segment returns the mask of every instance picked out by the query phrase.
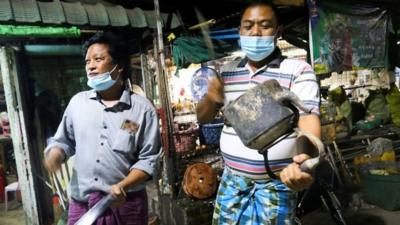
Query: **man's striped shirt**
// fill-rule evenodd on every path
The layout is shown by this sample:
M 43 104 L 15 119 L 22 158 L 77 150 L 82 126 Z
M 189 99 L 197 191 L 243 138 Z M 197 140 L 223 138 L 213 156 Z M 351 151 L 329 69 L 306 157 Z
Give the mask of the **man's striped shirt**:
M 319 108 L 320 98 L 319 87 L 312 67 L 306 62 L 299 60 L 282 58 L 278 48 L 274 53 L 275 59 L 253 73 L 250 69 L 245 58 L 233 61 L 225 65 L 221 69 L 221 76 L 224 82 L 225 100 L 225 105 L 231 101 L 235 100 L 247 90 L 259 84 L 271 79 L 277 80 L 283 88 L 294 92 L 303 102 L 307 108 L 311 109 L 311 113 L 319 115 Z M 263 155 L 259 154 L 256 150 L 250 149 L 243 145 L 240 139 L 236 134 L 232 127 L 224 126 L 221 136 L 220 145 L 222 153 L 226 166 L 236 173 L 257 179 L 263 179 L 267 178 Z M 282 141 L 270 148 L 268 155 L 270 167 L 274 171 L 279 171 L 292 162 L 292 158 L 295 154 L 295 134 L 293 134 Z M 306 113 L 300 110 L 300 116 Z

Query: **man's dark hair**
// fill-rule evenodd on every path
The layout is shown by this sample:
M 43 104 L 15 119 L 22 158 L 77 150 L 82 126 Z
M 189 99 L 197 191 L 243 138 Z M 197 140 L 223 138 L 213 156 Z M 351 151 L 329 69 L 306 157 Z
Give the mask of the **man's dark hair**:
M 131 73 L 130 58 L 130 54 L 129 47 L 126 41 L 120 36 L 114 33 L 110 32 L 99 32 L 86 41 L 83 45 L 83 56 L 85 57 L 90 46 L 96 43 L 108 44 L 108 52 L 112 58 L 114 64 L 118 64 L 123 70 L 122 74 L 124 81 L 130 77 Z
M 264 1 L 261 0 L 257 1 L 253 1 L 246 6 L 241 13 L 241 17 L 239 18 L 242 18 L 245 11 L 250 8 L 259 7 L 270 7 L 273 11 L 278 25 L 280 24 L 279 17 L 279 13 L 278 9 L 275 4 L 271 1 Z

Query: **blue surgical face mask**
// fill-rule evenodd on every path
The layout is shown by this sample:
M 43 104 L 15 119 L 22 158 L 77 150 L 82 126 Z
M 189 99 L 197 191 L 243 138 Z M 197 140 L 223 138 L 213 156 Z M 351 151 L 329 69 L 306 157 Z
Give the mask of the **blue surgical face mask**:
M 88 78 L 87 85 L 97 91 L 103 91 L 108 89 L 115 84 L 118 79 L 118 77 L 114 80 L 112 79 L 111 74 L 116 68 L 118 66 L 116 65 L 111 71 L 91 77 L 88 76 Z
M 242 50 L 251 61 L 253 61 L 257 62 L 262 60 L 268 56 L 274 51 L 275 47 L 275 36 L 240 36 L 240 45 Z

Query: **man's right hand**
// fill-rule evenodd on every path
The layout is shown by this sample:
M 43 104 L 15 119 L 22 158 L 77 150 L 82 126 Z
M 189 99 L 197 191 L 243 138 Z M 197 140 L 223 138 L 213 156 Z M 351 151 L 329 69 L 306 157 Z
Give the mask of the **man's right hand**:
M 198 122 L 203 123 L 210 123 L 215 117 L 224 101 L 224 88 L 222 80 L 218 77 L 212 77 L 208 82 L 208 91 L 207 95 L 205 95 L 197 105 L 196 110 L 197 118 Z
M 218 77 L 214 77 L 210 79 L 208 83 L 208 94 L 207 94 L 211 101 L 218 103 L 223 103 L 224 101 L 224 90 L 223 81 Z
M 54 147 L 50 149 L 45 156 L 44 163 L 45 168 L 50 172 L 55 172 L 60 169 L 62 162 L 65 157 L 65 153 L 64 152 L 61 148 L 55 147 Z

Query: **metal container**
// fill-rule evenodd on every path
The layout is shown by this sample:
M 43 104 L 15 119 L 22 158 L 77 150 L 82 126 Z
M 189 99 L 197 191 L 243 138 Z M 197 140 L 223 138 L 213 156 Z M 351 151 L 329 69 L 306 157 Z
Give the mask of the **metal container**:
M 236 132 L 245 146 L 258 150 L 262 153 L 278 139 L 288 133 L 290 133 L 297 124 L 298 118 L 298 111 L 293 105 L 301 105 L 300 101 L 294 94 L 289 91 L 284 91 L 276 80 L 270 80 L 249 90 L 234 101 L 229 103 L 224 110 L 224 115 L 226 119 Z

